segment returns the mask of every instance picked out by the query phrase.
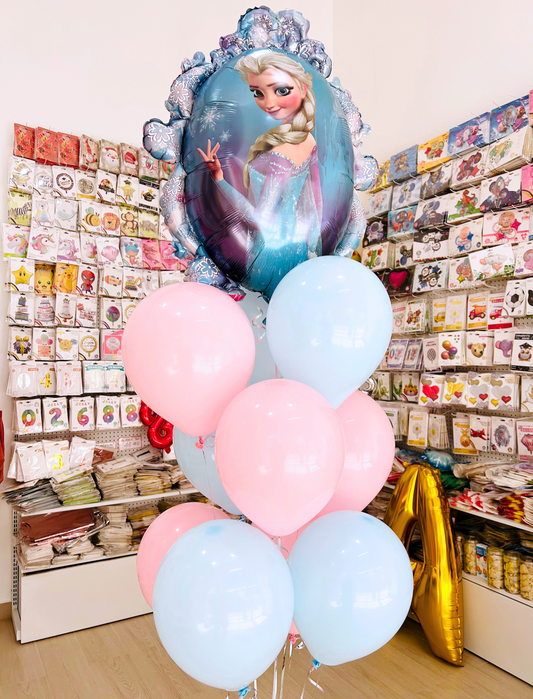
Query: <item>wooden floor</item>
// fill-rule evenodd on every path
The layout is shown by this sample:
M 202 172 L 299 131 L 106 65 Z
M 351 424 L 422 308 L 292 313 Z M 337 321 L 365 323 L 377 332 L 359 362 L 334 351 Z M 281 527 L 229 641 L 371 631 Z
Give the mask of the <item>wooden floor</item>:
M 188 677 L 175 666 L 159 643 L 152 616 L 148 615 L 59 637 L 23 645 L 16 643 L 10 621 L 0 621 L 0 699 L 113 699 L 117 698 L 156 699 L 224 699 L 224 692 L 206 687 Z M 433 656 L 419 626 L 408 620 L 395 638 L 381 650 L 362 660 L 333 668 L 321 667 L 316 678 L 325 691 L 324 696 L 307 682 L 306 699 L 405 699 L 526 699 L 533 699 L 533 688 L 475 656 L 466 653 L 465 668 L 452 667 Z M 293 653 L 292 665 L 285 675 L 284 699 L 298 699 L 310 665 L 310 657 L 305 649 Z M 272 695 L 272 669 L 259 680 L 258 699 L 269 699 Z

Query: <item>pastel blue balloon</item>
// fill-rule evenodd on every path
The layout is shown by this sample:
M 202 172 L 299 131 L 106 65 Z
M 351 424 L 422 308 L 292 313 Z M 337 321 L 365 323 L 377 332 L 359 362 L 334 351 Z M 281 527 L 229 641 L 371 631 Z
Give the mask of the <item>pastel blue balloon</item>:
M 171 548 L 163 560 L 156 578 L 153 597 L 154 620 L 161 642 L 175 663 L 190 676 L 210 686 L 232 691 L 244 688 L 268 669 L 285 643 L 291 625 L 294 605 L 293 587 L 290 572 L 281 552 L 265 534 L 245 523 L 233 520 L 218 520 L 200 525 L 186 532 Z
M 371 376 L 383 358 L 392 335 L 392 311 L 389 297 L 379 278 L 363 265 L 351 259 L 335 256 L 325 256 L 308 260 L 289 272 L 278 285 L 270 301 L 267 319 L 267 336 L 271 354 L 283 377 L 304 383 L 321 393 L 335 409 L 340 405 Z
M 336 665 L 361 658 L 381 648 L 396 634 L 408 614 L 413 594 L 413 579 L 410 561 L 404 546 L 392 530 L 379 520 L 364 513 L 353 511 L 339 511 L 322 516 L 307 527 L 295 543 L 288 561 L 293 580 L 295 600 L 294 620 L 303 640 L 314 658 L 326 665 Z
M 205 496 L 231 514 L 242 514 L 229 497 L 220 479 L 216 466 L 214 449 L 215 439 L 215 431 L 203 438 L 203 448 L 196 446 L 199 442 L 199 438 L 187 435 L 175 427 L 174 432 L 174 452 L 177 460 L 183 472 L 193 486 Z

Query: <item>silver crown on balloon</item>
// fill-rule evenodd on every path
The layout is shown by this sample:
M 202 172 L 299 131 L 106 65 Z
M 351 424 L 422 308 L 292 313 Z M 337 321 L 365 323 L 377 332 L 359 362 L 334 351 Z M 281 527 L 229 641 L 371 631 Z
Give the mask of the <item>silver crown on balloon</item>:
M 327 79 L 331 75 L 332 63 L 321 42 L 308 38 L 309 23 L 299 11 L 285 10 L 275 13 L 265 5 L 247 11 L 239 20 L 236 32 L 223 37 L 219 40 L 219 48 L 210 53 L 211 62 L 207 62 L 202 52 L 195 53 L 192 59 L 185 59 L 181 65 L 182 72 L 173 82 L 165 105 L 171 116 L 167 124 L 153 118 L 144 124 L 143 146 L 156 159 L 176 165 L 161 197 L 161 209 L 174 240 L 174 247 L 179 257 L 184 257 L 189 253 L 196 255 L 197 261 L 188 267 L 187 276 L 191 282 L 211 274 L 213 284 L 232 293 L 239 287 L 229 281 L 207 255 L 188 221 L 185 206 L 185 172 L 181 163 L 181 148 L 184 132 L 193 111 L 195 99 L 206 80 L 230 60 L 251 49 L 277 48 L 299 56 Z M 343 89 L 337 77 L 329 83 L 334 91 L 349 126 L 354 153 L 354 189 L 363 191 L 373 186 L 378 176 L 377 161 L 371 156 L 363 156 L 360 150 L 362 138 L 370 132 L 370 127 L 362 122 L 361 114 L 352 101 L 350 93 Z M 335 253 L 351 257 L 356 236 L 361 237 L 365 222 L 362 208 L 357 200 L 352 211 L 350 225 L 359 232 L 352 238 L 347 235 L 345 248 Z

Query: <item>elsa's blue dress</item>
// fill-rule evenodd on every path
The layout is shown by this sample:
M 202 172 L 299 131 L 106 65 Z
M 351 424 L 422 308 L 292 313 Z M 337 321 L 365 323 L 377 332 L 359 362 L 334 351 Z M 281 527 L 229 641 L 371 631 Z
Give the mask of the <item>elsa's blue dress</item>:
M 270 298 L 280 280 L 294 267 L 307 259 L 312 254 L 321 255 L 322 200 L 317 157 L 316 144 L 308 159 L 298 167 L 291 159 L 273 150 L 262 153 L 249 164 L 250 185 L 248 199 L 225 180 L 217 181 L 217 187 L 227 201 L 225 209 L 232 208 L 234 218 L 239 217 L 233 228 L 240 228 L 241 244 L 246 250 L 246 272 L 241 284 L 249 289 L 262 288 L 265 297 Z

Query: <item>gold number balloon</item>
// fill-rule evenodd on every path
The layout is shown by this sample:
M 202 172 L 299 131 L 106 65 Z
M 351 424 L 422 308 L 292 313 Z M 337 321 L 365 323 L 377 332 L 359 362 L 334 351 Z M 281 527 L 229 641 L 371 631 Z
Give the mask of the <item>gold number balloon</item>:
M 462 575 L 455 546 L 451 524 L 449 504 L 440 478 L 436 470 L 427 465 L 411 464 L 401 475 L 387 509 L 384 521 L 396 533 L 407 549 L 417 522 L 420 530 L 424 557 L 424 563 L 411 560 L 414 578 L 414 591 L 411 609 L 419 620 L 433 652 L 439 657 L 455 665 L 463 665 L 464 629 Z

